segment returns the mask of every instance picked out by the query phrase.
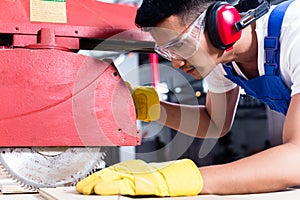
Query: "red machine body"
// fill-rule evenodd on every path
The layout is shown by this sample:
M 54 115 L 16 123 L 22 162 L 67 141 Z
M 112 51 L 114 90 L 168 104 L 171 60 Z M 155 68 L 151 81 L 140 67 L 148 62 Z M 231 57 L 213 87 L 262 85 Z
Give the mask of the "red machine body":
M 90 49 L 102 47 L 106 50 L 112 48 L 125 51 L 138 49 L 142 43 L 149 40 L 148 36 L 137 30 L 134 24 L 134 19 L 136 8 L 128 6 L 103 3 L 93 0 L 55 0 L 17 0 L 13 1 L 0 1 L 0 42 L 3 47 L 0 52 L 0 146 L 4 147 L 11 146 L 17 147 L 22 146 L 114 146 L 139 145 L 140 137 L 136 127 L 136 120 L 134 104 L 130 93 L 119 74 L 113 63 L 103 61 L 75 53 L 80 49 Z M 118 46 L 108 45 L 98 45 L 100 41 L 104 41 L 114 36 L 114 42 L 119 40 Z M 33 13 L 37 11 L 43 14 Z
M 135 27 L 134 20 L 136 12 L 136 7 L 105 3 L 94 0 L 34 0 L 16 0 L 14 1 L 0 1 L 0 7 L 1 11 L 0 16 L 0 33 L 6 33 L 12 36 L 12 45 L 15 47 L 24 47 L 41 42 L 39 36 L 41 29 L 47 29 L 55 35 L 55 45 L 73 50 L 86 49 L 87 44 L 84 44 L 87 38 L 106 39 L 119 34 L 121 38 L 120 39 L 136 41 L 140 41 L 151 40 Z

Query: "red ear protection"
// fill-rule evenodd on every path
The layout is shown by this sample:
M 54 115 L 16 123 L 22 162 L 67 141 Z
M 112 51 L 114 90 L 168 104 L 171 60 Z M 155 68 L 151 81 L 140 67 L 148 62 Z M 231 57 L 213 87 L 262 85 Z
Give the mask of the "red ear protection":
M 216 48 L 224 50 L 230 48 L 236 41 L 240 39 L 241 35 L 241 31 L 237 31 L 235 24 L 237 22 L 241 19 L 240 15 L 237 9 L 226 2 L 224 2 L 218 1 L 210 6 L 207 10 L 206 19 L 206 30 L 207 28 L 209 38 L 211 42 Z

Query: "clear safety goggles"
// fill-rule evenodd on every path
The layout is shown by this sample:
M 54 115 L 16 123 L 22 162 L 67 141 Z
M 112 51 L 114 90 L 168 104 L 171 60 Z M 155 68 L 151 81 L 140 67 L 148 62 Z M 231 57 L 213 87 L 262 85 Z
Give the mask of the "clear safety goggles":
M 166 44 L 158 46 L 156 45 L 154 49 L 158 54 L 170 61 L 173 59 L 180 60 L 185 60 L 191 57 L 197 52 L 200 47 L 201 38 L 203 35 L 205 27 L 205 13 L 207 12 L 204 12 L 198 16 L 182 33 L 175 38 L 170 41 Z

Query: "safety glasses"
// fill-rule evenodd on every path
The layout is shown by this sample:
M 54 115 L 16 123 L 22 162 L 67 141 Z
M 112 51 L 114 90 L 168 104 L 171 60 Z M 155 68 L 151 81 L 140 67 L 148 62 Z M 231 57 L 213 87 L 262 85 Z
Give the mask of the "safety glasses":
M 155 51 L 160 55 L 168 60 L 172 61 L 172 59 L 181 60 L 185 60 L 193 56 L 197 51 L 200 47 L 200 40 L 203 35 L 205 27 L 205 20 L 204 20 L 206 11 L 204 12 L 198 17 L 178 36 L 170 41 L 166 44 L 158 46 L 156 44 L 155 49 Z

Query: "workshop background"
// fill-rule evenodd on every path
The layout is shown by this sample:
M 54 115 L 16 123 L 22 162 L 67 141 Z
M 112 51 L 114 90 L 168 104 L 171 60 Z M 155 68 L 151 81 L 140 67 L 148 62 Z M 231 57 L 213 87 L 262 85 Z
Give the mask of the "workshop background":
M 141 159 L 147 162 L 161 162 L 185 158 L 191 159 L 199 166 L 227 163 L 250 155 L 282 143 L 281 138 L 284 116 L 271 110 L 263 104 L 241 91 L 236 114 L 232 129 L 227 135 L 219 139 L 202 139 L 191 137 L 153 121 L 148 123 L 136 120 L 134 102 L 124 80 L 135 86 L 154 86 L 162 100 L 180 104 L 193 105 L 205 105 L 208 90 L 206 80 L 196 80 L 185 73 L 172 67 L 171 63 L 153 52 L 154 43 L 149 34 L 138 29 L 134 23 L 136 8 L 143 0 L 12 0 L 0 1 L 2 26 L 0 32 L 1 65 L 0 76 L 1 105 L 0 134 L 1 142 L 0 161 L 0 199 L 17 198 L 27 194 L 31 197 L 51 199 L 75 199 L 69 195 L 75 195 L 79 198 L 89 198 L 78 194 L 73 186 L 88 175 L 116 163 L 136 159 Z M 199 118 L 182 115 L 180 123 L 189 122 L 190 127 L 197 131 Z M 236 0 L 230 0 L 229 3 L 234 4 Z M 275 0 L 273 5 L 283 0 Z M 92 200 L 96 195 L 90 195 Z
M 130 159 L 142 159 L 148 162 L 157 162 L 177 159 L 182 158 L 190 158 L 199 166 L 226 163 L 255 153 L 279 144 L 282 142 L 281 138 L 284 116 L 271 110 L 263 104 L 249 96 L 245 95 L 242 90 L 232 130 L 226 136 L 219 139 L 199 139 L 190 137 L 154 122 L 148 123 L 141 122 L 138 124 L 142 137 L 142 142 L 140 146 L 134 147 L 105 147 L 105 151 L 107 155 L 105 159 L 107 165 Z M 204 104 L 207 91 L 205 80 L 201 81 L 195 80 L 190 76 L 172 67 L 171 63 L 159 57 L 160 87 L 160 94 L 162 99 L 171 102 L 185 104 Z M 110 55 L 114 60 L 124 79 L 133 84 L 140 85 L 151 85 L 151 69 L 150 65 L 149 54 L 144 54 L 128 53 L 130 54 Z M 143 1 L 139 0 L 108 0 L 104 2 L 128 4 L 138 6 Z M 102 54 L 98 51 L 95 56 L 101 58 L 109 53 Z M 283 0 L 274 0 L 270 2 L 275 5 Z M 234 4 L 236 1 L 231 0 L 227 2 Z
M 137 29 L 132 20 L 135 15 L 136 8 L 143 0 L 94 0 L 84 1 L 76 0 L 70 1 L 19 0 L 17 1 L 1 1 L 0 6 L 3 10 L 1 18 L 5 25 L 1 27 L 1 73 L 3 77 L 1 90 L 3 94 L 2 99 L 1 141 L 2 147 L 0 154 L 0 189 L 2 194 L 30 193 L 49 194 L 43 190 L 38 190 L 45 187 L 73 186 L 80 179 L 106 166 L 132 159 L 141 159 L 147 162 L 160 162 L 184 158 L 190 158 L 199 166 L 225 163 L 239 159 L 281 143 L 281 134 L 284 116 L 272 111 L 263 104 L 241 92 L 237 111 L 232 129 L 226 136 L 219 139 L 196 139 L 154 122 L 135 121 L 135 111 L 130 92 L 122 79 L 136 86 L 154 86 L 162 100 L 181 104 L 194 105 L 205 105 L 207 90 L 206 80 L 195 80 L 190 76 L 172 67 L 171 63 L 153 52 L 154 45 L 148 34 Z M 199 119 L 182 116 L 192 121 L 196 130 Z M 115 20 L 110 17 L 116 13 L 120 14 Z M 235 0 L 229 2 L 235 5 Z

